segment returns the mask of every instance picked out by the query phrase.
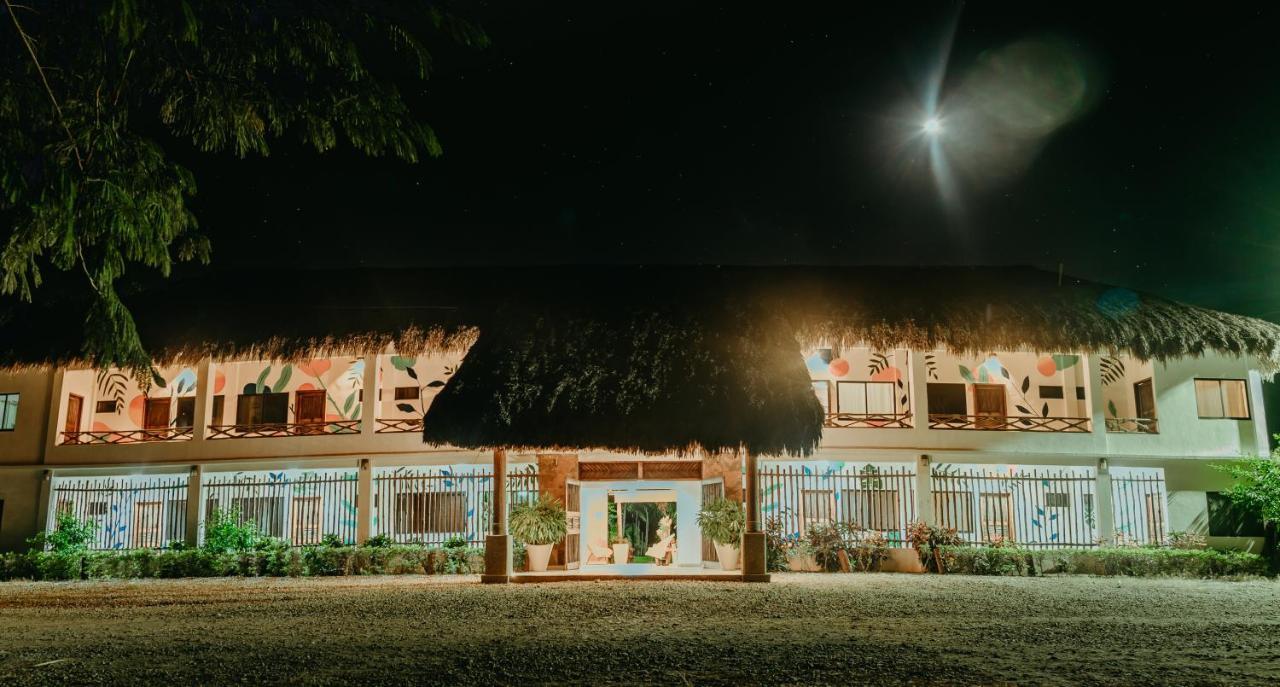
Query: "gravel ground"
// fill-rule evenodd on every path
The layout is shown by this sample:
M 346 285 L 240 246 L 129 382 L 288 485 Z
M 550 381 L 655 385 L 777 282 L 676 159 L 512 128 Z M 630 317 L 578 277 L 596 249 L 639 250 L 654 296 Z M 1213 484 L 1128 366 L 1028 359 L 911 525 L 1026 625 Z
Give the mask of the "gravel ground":
M 397 577 L 0 584 L 0 684 L 221 684 L 230 683 L 352 684 L 635 683 L 692 684 L 820 683 L 871 684 L 1280 684 L 1280 584 L 1271 581 L 1223 582 L 1160 579 L 939 577 L 884 575 L 779 575 L 771 585 L 694 582 L 570 583 L 493 587 L 476 584 L 474 578 Z

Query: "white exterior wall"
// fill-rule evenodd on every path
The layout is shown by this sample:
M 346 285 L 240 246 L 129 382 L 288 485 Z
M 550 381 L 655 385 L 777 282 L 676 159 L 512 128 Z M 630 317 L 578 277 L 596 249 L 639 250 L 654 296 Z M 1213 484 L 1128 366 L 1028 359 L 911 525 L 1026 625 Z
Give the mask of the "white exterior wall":
M 1159 423 L 1159 434 L 1108 434 L 1100 421 L 1105 412 L 1105 393 L 1098 377 L 1096 356 L 1082 355 L 1074 368 L 1034 378 L 1042 353 L 1004 353 L 997 356 L 1014 381 L 1032 375 L 1032 393 L 1042 384 L 1061 384 L 1068 397 L 1075 385 L 1086 386 L 1087 398 L 1074 405 L 1069 398 L 1049 412 L 1092 417 L 1091 432 L 1075 433 L 929 429 L 921 411 L 928 381 L 960 381 L 959 364 L 974 369 L 987 361 L 985 356 L 937 356 L 938 377 L 930 377 L 921 352 L 893 351 L 887 356 L 894 371 L 874 373 L 868 369 L 872 350 L 845 349 L 849 380 L 900 379 L 911 411 L 920 416 L 910 428 L 827 428 L 815 460 L 914 463 L 921 454 L 931 456 L 935 463 L 1094 466 L 1104 457 L 1114 466 L 1164 468 L 1169 480 L 1169 529 L 1197 531 L 1205 526 L 1204 492 L 1223 489 L 1226 478 L 1207 467 L 1217 460 L 1268 453 L 1260 380 L 1250 361 L 1217 355 L 1151 364 Z M 199 431 L 192 440 L 109 445 L 55 445 L 64 424 L 68 394 L 77 393 L 86 398 L 81 430 L 89 431 L 99 419 L 93 411 L 98 394 L 93 371 L 33 368 L 0 374 L 0 391 L 21 393 L 16 430 L 0 433 L 0 498 L 5 502 L 0 528 L 0 549 L 19 548 L 41 523 L 41 487 L 46 469 L 61 475 L 136 474 L 181 469 L 198 464 L 209 470 L 309 469 L 353 466 L 366 457 L 376 466 L 464 464 L 492 464 L 490 453 L 426 447 L 417 432 L 379 433 L 366 424 L 359 434 L 203 440 Z M 446 380 L 462 356 L 423 357 L 412 362 L 416 380 L 386 355 L 378 357 L 379 419 L 408 419 L 418 414 L 397 409 L 392 388 L 418 384 L 424 409 L 441 386 L 430 383 Z M 1253 416 L 1248 420 L 1198 419 L 1193 385 L 1195 377 L 1246 379 Z M 261 369 L 226 374 L 236 365 L 263 366 L 270 363 L 211 364 L 208 379 L 195 390 L 208 404 L 217 385 L 226 398 L 224 423 L 234 422 L 235 393 Z M 323 382 L 338 383 L 358 358 L 335 356 Z M 289 390 L 313 381 L 296 369 Z M 200 366 L 163 370 L 168 380 Z M 814 379 L 838 379 L 829 368 L 820 374 L 811 368 Z M 1138 363 L 1120 387 L 1132 388 L 1128 377 L 1145 373 Z M 532 456 L 510 456 L 513 464 L 537 462 Z M 1251 541 L 1216 541 L 1220 545 L 1251 546 Z M 268 377 L 277 378 L 279 366 Z

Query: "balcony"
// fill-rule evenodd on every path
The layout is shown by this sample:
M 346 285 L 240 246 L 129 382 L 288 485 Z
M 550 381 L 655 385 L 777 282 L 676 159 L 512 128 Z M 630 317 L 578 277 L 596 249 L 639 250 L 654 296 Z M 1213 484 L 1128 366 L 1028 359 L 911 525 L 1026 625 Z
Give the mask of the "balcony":
M 207 439 L 232 439 L 285 437 L 359 434 L 361 430 L 361 419 L 352 420 L 334 420 L 316 423 L 279 423 L 216 425 L 209 425 Z
M 1158 420 L 1154 418 L 1123 418 L 1109 417 L 1104 420 L 1107 433 L 1140 434 L 1158 434 Z
M 1041 417 L 1037 416 L 1019 417 L 992 415 L 974 415 L 934 414 L 930 413 L 929 418 L 929 428 L 943 430 L 978 430 L 1040 432 L 1086 433 L 1091 431 L 1089 418 L 1071 417 Z
M 376 419 L 375 433 L 407 433 L 422 432 L 423 428 L 423 420 L 420 418 L 390 419 Z
M 912 417 L 911 413 L 892 414 L 826 413 L 824 420 L 824 426 L 828 428 L 911 428 Z
M 137 443 L 191 440 L 193 436 L 193 427 L 170 427 L 159 429 L 134 429 L 87 431 L 65 431 L 61 433 L 61 444 L 66 445 L 129 444 Z

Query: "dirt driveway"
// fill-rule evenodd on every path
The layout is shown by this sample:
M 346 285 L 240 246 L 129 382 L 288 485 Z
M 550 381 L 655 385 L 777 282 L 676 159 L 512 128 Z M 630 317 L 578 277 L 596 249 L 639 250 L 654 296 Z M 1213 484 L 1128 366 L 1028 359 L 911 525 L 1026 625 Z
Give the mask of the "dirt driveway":
M 639 683 L 688 684 L 826 683 L 1067 684 L 1280 684 L 1280 587 L 1278 583 L 1086 578 L 995 578 L 888 575 L 796 575 L 781 575 L 770 585 L 693 582 L 577 583 L 483 587 L 468 578 L 398 577 L 0 584 L 0 684 L 348 684 Z

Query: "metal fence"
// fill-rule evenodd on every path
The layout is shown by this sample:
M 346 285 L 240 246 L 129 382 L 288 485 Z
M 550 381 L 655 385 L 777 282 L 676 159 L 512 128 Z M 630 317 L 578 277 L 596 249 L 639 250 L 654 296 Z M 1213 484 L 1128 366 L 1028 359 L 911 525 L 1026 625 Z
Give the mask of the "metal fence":
M 457 472 L 449 468 L 406 468 L 382 469 L 373 476 L 373 530 L 375 534 L 388 536 L 398 543 L 441 544 L 451 538 L 463 536 L 470 545 L 482 545 L 492 526 L 492 471 Z M 508 471 L 508 508 L 535 500 L 539 492 L 537 468 L 531 465 Z
M 954 528 L 967 543 L 986 544 L 1003 541 L 1029 547 L 1053 548 L 1094 546 L 1097 542 L 1094 496 L 1096 480 L 1094 475 L 1069 470 L 1035 469 L 1004 473 L 991 472 L 980 468 L 959 468 L 953 465 L 939 465 L 931 474 L 935 519 L 940 527 Z
M 206 525 L 217 509 L 236 513 L 239 522 L 252 521 L 263 534 L 284 539 L 294 546 L 315 545 L 331 533 L 350 545 L 356 542 L 356 516 L 357 473 L 354 469 L 333 471 L 292 473 L 288 472 L 244 473 L 208 476 L 203 483 Z
M 172 541 L 185 539 L 188 476 L 182 475 L 147 478 L 98 478 L 56 477 L 51 487 L 49 530 L 57 528 L 57 514 L 68 513 L 94 526 L 94 538 L 89 547 L 100 550 L 146 548 L 162 548 Z
M 803 466 L 769 466 L 759 471 L 762 518 L 777 521 L 785 538 L 802 538 L 812 524 L 842 522 L 881 532 L 892 546 L 907 546 L 906 529 L 916 519 L 915 506 L 914 469 L 909 466 L 884 467 L 869 465 L 857 470 L 843 469 L 817 470 Z
M 1115 536 L 1117 544 L 1164 544 L 1166 537 L 1167 494 L 1163 476 L 1159 474 L 1135 474 L 1112 477 L 1112 498 L 1116 531 Z

